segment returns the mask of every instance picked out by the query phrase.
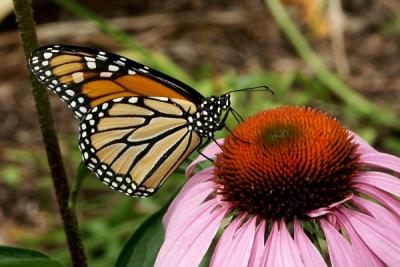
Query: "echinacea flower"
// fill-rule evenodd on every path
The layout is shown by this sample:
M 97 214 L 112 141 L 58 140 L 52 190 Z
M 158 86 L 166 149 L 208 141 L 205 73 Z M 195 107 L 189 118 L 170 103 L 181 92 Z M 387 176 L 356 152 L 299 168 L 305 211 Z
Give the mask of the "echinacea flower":
M 210 145 L 203 153 L 209 157 L 216 157 L 215 165 L 194 174 L 195 166 L 205 158 L 200 156 L 187 168 L 188 181 L 174 200 L 164 218 L 165 239 L 156 260 L 156 266 L 198 266 L 222 226 L 223 230 L 212 253 L 210 266 L 286 266 L 400 266 L 400 159 L 394 156 L 376 151 L 357 135 L 347 130 L 336 120 L 326 114 L 310 108 L 292 107 L 283 107 L 259 113 L 237 126 L 221 144 L 222 152 L 216 144 Z

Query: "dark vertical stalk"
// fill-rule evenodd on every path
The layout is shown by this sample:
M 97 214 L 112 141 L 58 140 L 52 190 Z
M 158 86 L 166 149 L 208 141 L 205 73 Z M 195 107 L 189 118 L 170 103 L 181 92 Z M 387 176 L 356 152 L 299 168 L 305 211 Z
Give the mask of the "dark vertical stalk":
M 57 136 L 55 130 L 46 89 L 40 85 L 30 71 L 29 73 L 30 79 L 41 131 L 44 142 L 56 196 L 61 217 L 68 244 L 73 266 L 77 267 L 83 266 L 87 266 L 86 258 L 79 230 L 77 217 L 74 210 L 68 207 L 69 192 L 69 186 L 61 155 Z M 37 47 L 37 37 L 33 17 L 33 13 L 30 0 L 14 0 L 15 12 L 26 58 L 28 58 L 33 50 Z

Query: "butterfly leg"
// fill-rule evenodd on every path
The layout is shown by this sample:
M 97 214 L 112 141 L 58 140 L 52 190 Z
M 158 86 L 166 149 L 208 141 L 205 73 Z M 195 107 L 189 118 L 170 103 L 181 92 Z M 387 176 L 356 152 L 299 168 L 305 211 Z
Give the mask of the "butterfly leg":
M 214 137 L 213 135 L 210 139 L 213 140 L 213 141 L 222 151 L 222 148 L 215 138 Z
M 235 110 L 232 108 L 229 109 L 229 110 L 232 114 L 234 118 L 237 122 L 238 123 L 240 123 L 244 121 L 243 117 Z
M 246 143 L 250 144 L 251 143 L 247 141 L 240 138 L 233 133 L 231 129 L 230 130 L 227 126 L 223 127 L 235 138 L 245 143 Z
M 210 158 L 201 152 L 201 150 L 205 148 L 208 144 L 210 139 L 200 145 L 197 149 L 197 152 L 202 156 L 211 162 L 214 163 L 214 160 Z M 212 138 L 213 140 L 215 139 L 213 138 Z
M 219 123 L 218 127 L 216 127 L 216 131 L 222 130 L 225 126 L 225 122 L 229 113 L 229 111 L 227 111 L 221 119 Z

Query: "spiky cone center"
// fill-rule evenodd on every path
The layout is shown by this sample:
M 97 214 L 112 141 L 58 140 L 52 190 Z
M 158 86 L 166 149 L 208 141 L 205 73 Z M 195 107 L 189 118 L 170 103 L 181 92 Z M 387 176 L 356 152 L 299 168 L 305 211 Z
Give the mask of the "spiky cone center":
M 239 210 L 267 218 L 289 218 L 295 216 L 303 217 L 306 212 L 319 208 L 328 206 L 345 198 L 350 192 L 349 182 L 359 169 L 359 157 L 356 153 L 357 146 L 353 141 L 347 130 L 335 119 L 324 113 L 311 108 L 297 107 L 282 107 L 259 113 L 237 126 L 225 140 L 222 146 L 222 153 L 218 154 L 215 163 L 215 173 L 218 186 L 217 192 L 222 196 L 222 200 L 227 202 Z

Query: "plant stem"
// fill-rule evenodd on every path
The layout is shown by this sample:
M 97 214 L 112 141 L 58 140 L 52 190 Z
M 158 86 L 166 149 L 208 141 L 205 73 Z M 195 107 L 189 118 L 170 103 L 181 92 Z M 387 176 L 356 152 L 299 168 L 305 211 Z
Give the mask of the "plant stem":
M 68 208 L 69 190 L 69 186 L 61 155 L 57 136 L 55 130 L 46 89 L 40 84 L 30 71 L 29 74 L 30 79 L 41 131 L 45 147 L 58 205 L 69 248 L 72 263 L 74 267 L 83 267 L 87 266 L 83 245 L 80 235 L 77 218 L 74 210 Z M 28 58 L 33 50 L 37 47 L 37 37 L 33 17 L 33 13 L 30 0 L 14 0 L 14 7 L 19 29 L 26 58 Z
M 393 112 L 383 109 L 379 109 L 371 102 L 355 91 L 342 80 L 334 73 L 330 71 L 326 65 L 314 51 L 286 12 L 280 0 L 265 0 L 265 2 L 268 6 L 276 22 L 289 40 L 298 53 L 312 70 L 320 81 L 325 84 L 328 88 L 348 105 L 361 114 L 366 115 L 372 120 L 379 124 L 382 124 L 391 127 L 395 129 L 399 129 L 398 119 Z

